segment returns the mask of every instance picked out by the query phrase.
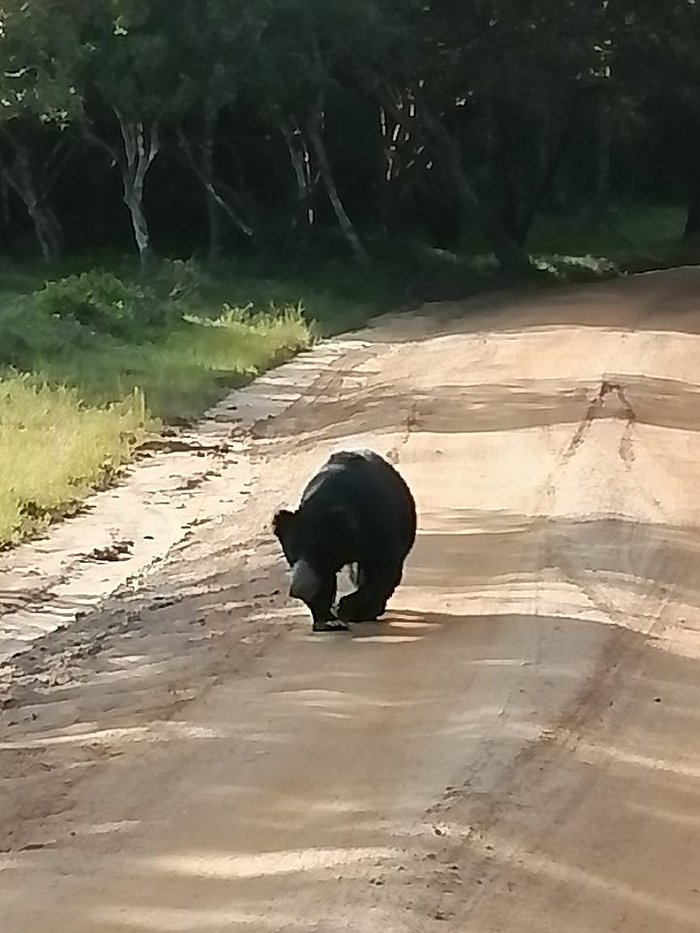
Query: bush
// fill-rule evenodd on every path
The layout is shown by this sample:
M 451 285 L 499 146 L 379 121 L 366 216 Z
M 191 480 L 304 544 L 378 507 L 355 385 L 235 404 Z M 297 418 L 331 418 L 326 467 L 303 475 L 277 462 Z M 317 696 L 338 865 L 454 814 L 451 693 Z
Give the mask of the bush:
M 162 325 L 167 314 L 162 305 L 156 303 L 152 294 L 136 284 L 124 282 L 111 273 L 96 270 L 50 282 L 34 294 L 35 305 L 40 312 L 57 318 L 76 322 L 94 333 L 101 333 L 128 339 L 154 326 Z
M 22 368 L 31 367 L 38 358 L 49 357 L 58 357 L 68 351 L 89 346 L 94 340 L 84 327 L 72 320 L 59 320 L 55 317 L 49 317 L 37 309 L 31 299 L 17 299 L 0 307 L 0 365 Z
M 614 262 L 606 258 L 589 255 L 574 256 L 556 255 L 534 257 L 534 266 L 538 273 L 550 279 L 552 284 L 558 284 L 565 283 L 569 284 L 593 282 L 618 276 L 619 270 Z

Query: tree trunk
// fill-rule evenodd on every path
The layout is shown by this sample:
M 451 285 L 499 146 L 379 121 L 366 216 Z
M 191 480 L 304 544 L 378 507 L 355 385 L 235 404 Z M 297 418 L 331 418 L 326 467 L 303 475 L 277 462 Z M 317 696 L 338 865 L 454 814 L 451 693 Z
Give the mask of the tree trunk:
M 424 150 L 421 145 L 413 141 L 412 136 L 380 103 L 378 107 L 379 129 L 381 140 L 384 168 L 377 199 L 378 222 L 384 236 L 388 236 L 391 228 L 395 210 L 399 203 L 402 195 L 401 187 L 404 176 L 421 157 Z
M 595 175 L 593 204 L 597 215 L 601 216 L 607 212 L 610 192 L 611 160 L 611 150 L 613 138 L 613 112 L 611 102 L 607 94 L 601 94 L 601 98 L 598 104 L 595 163 Z
M 314 177 L 310 152 L 303 134 L 297 123 L 287 120 L 280 120 L 279 126 L 286 143 L 296 181 L 297 201 L 297 208 L 292 223 L 292 229 L 296 232 L 301 226 L 305 237 L 309 229 L 315 222 L 315 216 L 312 203 L 313 195 L 318 179 Z
M 567 112 L 563 128 L 549 158 L 545 164 L 540 182 L 528 206 L 523 212 L 519 222 L 516 234 L 516 240 L 523 247 L 526 243 L 534 220 L 542 203 L 552 187 L 568 149 L 575 123 L 575 115 L 577 111 L 575 96 Z
M 153 258 L 151 236 L 144 208 L 144 191 L 146 176 L 159 151 L 158 123 L 153 123 L 147 128 L 143 122 L 127 120 L 115 109 L 119 123 L 123 146 L 118 160 L 121 168 L 123 187 L 123 200 L 129 212 L 135 241 L 141 265 L 144 269 L 149 266 Z
M 415 116 L 396 102 L 391 92 L 374 75 L 359 77 L 365 87 L 369 87 L 378 96 L 380 101 L 402 126 L 410 132 L 419 126 L 424 141 L 453 183 L 456 195 L 465 213 L 476 218 L 486 240 L 491 247 L 502 269 L 510 273 L 529 274 L 533 268 L 527 254 L 507 233 L 499 222 L 482 205 L 478 196 L 469 183 L 463 168 L 461 147 L 439 120 L 433 116 L 425 105 L 419 104 L 416 109 Z
M 141 266 L 144 270 L 152 264 L 153 253 L 149 227 L 143 206 L 143 192 L 136 186 L 132 186 L 125 178 L 124 183 L 124 202 L 129 212 L 135 241 Z
M 532 266 L 526 253 L 491 215 L 485 211 L 476 194 L 468 183 L 459 157 L 454 154 L 448 154 L 446 160 L 453 179 L 458 197 L 466 212 L 477 217 L 484 236 L 491 247 L 499 263 L 504 271 L 515 273 L 528 273 L 532 271 Z
M 205 189 L 207 208 L 209 237 L 208 252 L 209 263 L 214 263 L 219 257 L 221 253 L 221 210 L 212 191 Z M 202 159 L 203 171 L 208 178 L 213 179 L 214 175 L 214 156 L 216 113 L 214 109 L 208 106 L 205 109 L 205 135 L 202 148 Z
M 221 210 L 214 196 L 208 191 L 206 191 L 206 199 L 208 230 L 208 260 L 209 264 L 214 264 L 220 258 L 222 251 L 222 239 Z
M 28 212 L 34 225 L 35 231 L 41 250 L 43 261 L 49 266 L 60 259 L 61 249 L 57 233 L 57 227 L 58 223 L 50 210 L 36 202 L 27 205 Z
M 468 182 L 463 168 L 461 150 L 459 144 L 436 117 L 425 107 L 420 105 L 417 112 L 418 118 L 427 132 L 428 140 L 436 155 L 442 162 L 453 181 L 458 198 L 466 213 L 476 217 L 483 233 L 503 270 L 512 273 L 531 273 L 532 267 L 528 255 L 514 240 L 501 225 L 482 205 L 476 193 Z
M 180 149 L 187 164 L 204 189 L 206 200 L 209 228 L 209 258 L 214 261 L 221 252 L 221 220 L 222 214 L 228 217 L 239 231 L 249 240 L 255 240 L 253 228 L 240 215 L 231 202 L 231 197 L 226 198 L 221 190 L 223 186 L 216 178 L 214 162 L 215 128 L 217 113 L 214 108 L 206 107 L 204 119 L 204 139 L 194 148 L 181 129 L 178 134 Z
M 14 154 L 13 165 L 4 164 L 0 167 L 5 181 L 16 193 L 22 201 L 32 222 L 43 260 L 48 265 L 55 263 L 61 256 L 63 233 L 60 223 L 49 206 L 42 199 L 39 194 L 27 147 L 13 136 L 6 132 L 5 137 L 11 144 Z
M 369 258 L 355 230 L 351 220 L 345 209 L 337 189 L 322 135 L 323 107 L 319 103 L 308 122 L 308 133 L 318 164 L 321 179 L 326 190 L 340 228 L 347 241 L 356 260 L 361 263 L 366 264 Z
M 493 105 L 495 118 L 498 126 L 497 133 L 498 142 L 495 151 L 496 163 L 498 167 L 503 195 L 503 202 L 501 212 L 501 224 L 508 235 L 518 242 L 518 233 L 520 226 L 518 196 L 517 187 L 513 173 L 512 156 L 516 148 L 512 135 L 510 122 L 511 118 L 507 104 L 501 100 L 496 100 Z
M 215 141 L 218 112 L 216 106 L 207 101 L 204 106 L 204 134 L 201 149 L 202 172 L 205 178 L 209 179 L 209 187 L 205 186 L 205 192 L 208 222 L 209 241 L 208 248 L 208 261 L 213 264 L 219 258 L 222 249 L 221 238 L 222 229 L 221 224 L 221 208 L 216 198 L 213 183 L 215 175 L 214 163 Z

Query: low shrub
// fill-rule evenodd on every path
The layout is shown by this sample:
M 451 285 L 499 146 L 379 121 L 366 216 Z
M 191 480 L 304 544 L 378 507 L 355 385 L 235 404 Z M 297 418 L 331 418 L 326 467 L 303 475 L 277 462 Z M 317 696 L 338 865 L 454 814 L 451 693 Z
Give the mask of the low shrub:
M 110 272 L 94 270 L 48 282 L 33 295 L 35 307 L 44 315 L 75 322 L 95 333 L 108 334 L 115 337 L 132 340 L 152 328 L 163 326 L 168 316 L 168 308 L 148 290 L 134 283 L 126 283 Z

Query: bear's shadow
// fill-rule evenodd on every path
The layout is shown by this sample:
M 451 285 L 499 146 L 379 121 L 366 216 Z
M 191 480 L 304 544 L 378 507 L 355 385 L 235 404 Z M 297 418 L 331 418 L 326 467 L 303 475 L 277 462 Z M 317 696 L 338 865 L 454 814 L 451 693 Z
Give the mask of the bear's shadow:
M 356 640 L 411 641 L 424 637 L 432 630 L 442 628 L 450 617 L 438 614 L 403 611 L 388 611 L 380 620 L 371 622 L 350 623 L 350 635 Z

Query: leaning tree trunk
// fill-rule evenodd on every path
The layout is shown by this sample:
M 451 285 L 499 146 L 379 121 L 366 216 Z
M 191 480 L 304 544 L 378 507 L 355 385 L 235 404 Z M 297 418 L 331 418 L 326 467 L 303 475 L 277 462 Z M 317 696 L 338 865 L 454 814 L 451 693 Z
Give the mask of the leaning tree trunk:
M 501 212 L 501 223 L 507 234 L 517 241 L 520 223 L 518 191 L 513 169 L 512 158 L 516 148 L 511 128 L 512 115 L 506 102 L 501 100 L 496 100 L 493 104 L 493 110 L 497 125 L 497 133 L 498 143 L 495 150 L 495 161 L 499 173 L 503 198 Z
M 221 241 L 221 217 L 225 215 L 242 234 L 250 241 L 255 241 L 255 230 L 244 218 L 233 203 L 236 199 L 230 191 L 228 198 L 223 190 L 225 186 L 217 179 L 214 163 L 215 134 L 217 114 L 215 107 L 205 106 L 203 140 L 195 144 L 189 140 L 182 129 L 178 130 L 179 148 L 186 163 L 202 186 L 205 194 L 209 228 L 209 258 L 214 261 L 220 253 Z
M 205 186 L 205 190 L 209 237 L 208 258 L 210 263 L 214 263 L 219 258 L 222 248 L 222 241 L 221 208 L 217 200 L 213 186 L 215 138 L 217 118 L 217 111 L 215 106 L 207 103 L 204 108 L 204 138 L 202 144 L 202 171 L 204 176 L 210 180 L 210 185 Z
M 295 121 L 280 119 L 279 124 L 280 131 L 286 143 L 296 182 L 296 209 L 292 222 L 292 232 L 297 233 L 303 231 L 301 235 L 304 241 L 309 230 L 315 222 L 315 215 L 313 207 L 313 197 L 318 181 L 318 174 L 313 167 L 311 155 L 307 143 L 301 130 Z
M 466 213 L 477 218 L 484 236 L 504 271 L 515 273 L 528 273 L 532 271 L 532 266 L 526 252 L 506 231 L 498 221 L 485 209 L 476 193 L 469 183 L 463 168 L 461 149 L 459 144 L 437 118 L 432 115 L 426 107 L 418 107 L 418 118 L 425 129 L 428 140 L 436 155 L 442 162 L 447 172 L 452 178 L 456 194 Z
M 524 246 L 528 239 L 533 224 L 542 203 L 552 189 L 557 176 L 567 154 L 575 125 L 576 105 L 577 96 L 574 96 L 566 115 L 563 127 L 548 158 L 543 159 L 543 166 L 541 178 L 528 206 L 524 209 L 517 228 L 516 240 L 519 245 Z
M 380 101 L 402 126 L 409 130 L 418 128 L 425 143 L 452 181 L 456 195 L 465 213 L 477 219 L 484 237 L 491 247 L 502 269 L 511 273 L 530 274 L 533 267 L 525 250 L 515 242 L 498 221 L 482 204 L 478 196 L 469 183 L 463 168 L 461 148 L 458 142 L 443 125 L 439 119 L 432 115 L 427 107 L 421 104 L 414 109 L 402 108 L 388 88 L 374 75 L 365 73 L 359 77 L 363 84 L 377 94 Z
M 27 203 L 27 209 L 33 224 L 44 262 L 48 265 L 54 264 L 61 257 L 61 246 L 60 227 L 57 220 L 50 209 L 38 202 Z
M 379 127 L 383 157 L 383 170 L 377 201 L 379 227 L 386 237 L 389 233 L 393 219 L 395 209 L 400 201 L 402 177 L 409 169 L 411 165 L 420 159 L 424 148 L 421 144 L 413 139 L 412 133 L 400 124 L 380 102 L 378 107 Z
M 319 103 L 308 122 L 308 134 L 318 165 L 320 176 L 326 190 L 340 228 L 356 260 L 362 263 L 367 263 L 369 258 L 356 232 L 348 214 L 339 195 L 323 139 L 322 129 L 323 115 L 323 107 Z
M 611 175 L 611 155 L 614 127 L 612 102 L 607 94 L 603 94 L 598 104 L 598 109 L 596 117 L 595 181 L 594 200 L 594 208 L 598 216 L 605 215 L 608 209 Z
M 222 251 L 222 235 L 221 212 L 220 208 L 215 198 L 208 192 L 206 192 L 207 221 L 208 227 L 208 262 L 212 265 L 217 262 L 221 255 Z
M 146 268 L 151 262 L 153 255 L 150 231 L 144 208 L 144 191 L 147 174 L 159 151 L 158 123 L 153 123 L 148 127 L 142 122 L 125 119 L 116 109 L 122 140 L 122 148 L 118 160 L 121 169 L 123 188 L 123 200 L 129 212 L 134 236 L 142 268 Z
M 28 147 L 6 132 L 5 137 L 13 147 L 14 159 L 12 164 L 3 163 L 0 167 L 5 183 L 14 190 L 23 203 L 32 222 L 43 260 L 47 265 L 55 263 L 60 257 L 62 249 L 63 233 L 60 223 L 49 206 L 40 195 L 32 167 Z

